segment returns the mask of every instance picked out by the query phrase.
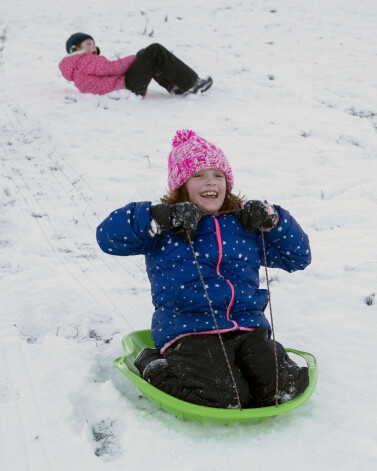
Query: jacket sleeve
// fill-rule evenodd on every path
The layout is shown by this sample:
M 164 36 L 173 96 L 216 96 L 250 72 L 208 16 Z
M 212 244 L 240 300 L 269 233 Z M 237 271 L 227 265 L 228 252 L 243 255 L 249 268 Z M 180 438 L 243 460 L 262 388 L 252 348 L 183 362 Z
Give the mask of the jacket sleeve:
M 150 232 L 150 220 L 151 222 L 150 212 L 151 202 L 140 202 L 138 203 L 131 203 L 125 206 L 112 212 L 97 228 L 97 241 L 101 249 L 106 253 L 113 255 L 125 256 L 130 255 L 138 255 L 147 253 L 151 248 L 154 243 L 154 239 Z
M 298 270 L 302 270 L 308 266 L 311 262 L 311 253 L 308 236 L 304 232 L 301 227 L 289 212 L 277 205 L 273 205 L 279 215 L 279 221 L 277 226 L 269 232 L 263 233 L 265 243 L 267 266 L 273 268 L 280 268 L 286 271 L 291 272 Z M 258 246 L 262 264 L 264 267 L 264 260 L 262 236 L 258 236 Z
M 129 56 L 119 59 L 113 61 L 107 60 L 104 56 L 100 56 L 91 54 L 85 54 L 82 58 L 78 64 L 78 69 L 83 73 L 90 75 L 105 76 L 120 75 L 125 74 L 131 64 L 136 56 Z

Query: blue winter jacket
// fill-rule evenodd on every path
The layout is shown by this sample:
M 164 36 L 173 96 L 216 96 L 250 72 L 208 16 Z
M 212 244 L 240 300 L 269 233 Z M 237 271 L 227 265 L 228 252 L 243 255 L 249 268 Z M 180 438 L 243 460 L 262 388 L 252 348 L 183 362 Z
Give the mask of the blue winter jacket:
M 190 244 L 183 242 L 183 238 L 169 231 L 154 236 L 150 229 L 150 202 L 139 202 L 130 204 L 113 212 L 97 227 L 97 241 L 103 251 L 112 255 L 145 255 L 147 272 L 151 285 L 152 300 L 155 308 L 152 323 L 152 335 L 156 348 L 163 351 L 177 338 L 186 334 L 217 332 Z M 257 327 L 270 327 L 264 311 L 268 302 L 268 292 L 264 289 L 259 289 L 259 267 L 265 264 L 260 231 L 248 232 L 234 215 L 208 215 L 200 219 L 193 243 L 196 255 L 220 331 L 247 330 Z M 267 262 L 268 267 L 280 268 L 290 272 L 303 269 L 312 261 L 308 238 L 294 218 L 283 208 L 273 205 L 279 214 L 279 223 L 272 231 L 264 233 Z

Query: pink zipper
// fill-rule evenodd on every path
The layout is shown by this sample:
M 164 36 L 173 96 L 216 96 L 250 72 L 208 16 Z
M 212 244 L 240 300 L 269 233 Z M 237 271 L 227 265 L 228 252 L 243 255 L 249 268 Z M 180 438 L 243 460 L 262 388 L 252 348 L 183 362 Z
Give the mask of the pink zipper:
M 231 289 L 232 296 L 226 312 L 227 320 L 233 323 L 236 328 L 239 328 L 236 322 L 230 319 L 229 316 L 230 310 L 233 304 L 234 298 L 234 288 L 230 281 L 229 280 L 224 278 L 224 277 L 220 272 L 220 265 L 222 258 L 222 242 L 220 228 L 218 221 L 216 217 L 214 217 L 215 224 L 216 228 L 216 233 L 219 249 L 219 257 L 216 270 L 218 275 L 219 276 L 224 279 L 229 285 Z

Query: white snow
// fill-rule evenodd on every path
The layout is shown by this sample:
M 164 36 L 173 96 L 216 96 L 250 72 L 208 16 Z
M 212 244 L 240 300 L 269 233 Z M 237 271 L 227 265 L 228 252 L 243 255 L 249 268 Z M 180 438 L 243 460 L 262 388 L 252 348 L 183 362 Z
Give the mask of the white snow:
M 0 469 L 5 471 L 160 470 L 200 471 L 251 470 L 373 470 L 377 468 L 376 348 L 377 293 L 377 160 L 376 3 L 372 0 L 264 1 L 260 0 L 152 1 L 3 0 L 0 4 L 0 271 Z M 289 209 L 310 236 L 314 262 L 304 271 L 292 274 L 270 269 L 275 335 L 286 346 L 315 353 L 319 364 L 319 381 L 313 397 L 298 410 L 254 426 L 226 427 L 183 422 L 152 405 L 111 363 L 122 353 L 121 337 L 130 331 L 150 327 L 152 308 L 143 257 L 116 258 L 102 253 L 95 242 L 95 228 L 109 213 L 131 201 L 158 200 L 167 188 L 167 156 L 177 129 L 192 129 L 224 150 L 233 168 L 236 188 L 252 199 L 265 199 Z M 115 58 L 134 53 L 153 42 L 161 42 L 201 74 L 213 76 L 214 86 L 202 96 L 172 97 L 154 83 L 142 101 L 122 90 L 106 96 L 83 95 L 61 77 L 57 64 L 65 54 L 65 40 L 77 30 L 92 34 L 106 57 Z

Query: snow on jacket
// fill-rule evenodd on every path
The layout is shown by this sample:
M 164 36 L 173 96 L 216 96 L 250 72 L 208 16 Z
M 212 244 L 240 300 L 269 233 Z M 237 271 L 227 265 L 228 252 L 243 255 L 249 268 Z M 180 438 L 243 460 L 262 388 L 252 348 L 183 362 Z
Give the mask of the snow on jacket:
M 108 254 L 124 256 L 141 254 L 145 255 L 147 272 L 151 285 L 152 300 L 155 308 L 152 323 L 152 335 L 156 348 L 163 351 L 181 336 L 189 334 L 217 333 L 200 278 L 190 244 L 186 243 L 171 230 L 153 237 L 150 232 L 150 201 L 130 204 L 113 212 L 97 227 L 97 240 L 101 249 Z M 268 292 L 264 289 L 259 289 L 259 269 L 264 260 L 260 231 L 248 232 L 234 215 L 210 215 L 201 217 L 193 243 L 198 261 L 217 322 L 221 331 L 250 330 L 256 327 L 271 327 L 263 312 L 268 302 Z M 311 262 L 311 256 L 308 237 L 288 211 L 274 204 L 279 216 L 279 223 L 273 230 L 264 233 L 268 267 L 280 268 L 290 272 L 303 269 Z
M 97 94 L 102 95 L 117 90 L 126 88 L 124 81 L 126 72 L 136 57 L 135 55 L 128 56 L 117 60 L 111 61 L 100 55 L 86 53 L 85 51 L 78 51 L 63 58 L 59 64 L 59 69 L 61 70 L 63 77 L 69 81 L 73 81 L 80 92 Z

